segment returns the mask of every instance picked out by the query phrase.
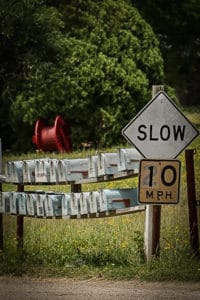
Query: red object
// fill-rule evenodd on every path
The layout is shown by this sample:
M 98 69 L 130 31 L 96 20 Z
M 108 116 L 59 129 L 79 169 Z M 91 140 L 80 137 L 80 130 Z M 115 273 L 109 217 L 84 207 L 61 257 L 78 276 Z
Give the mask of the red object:
M 71 152 L 72 150 L 72 145 L 70 135 L 70 130 L 69 126 L 66 121 L 63 120 L 61 116 L 57 116 L 54 123 L 54 126 L 46 126 L 43 120 L 39 119 L 36 121 L 34 135 L 32 138 L 33 143 L 36 144 L 36 145 L 39 150 L 46 151 L 54 151 L 56 150 L 60 152 Z
M 120 198 L 118 199 L 113 199 L 112 202 L 124 203 L 125 208 L 126 207 L 130 207 L 130 199 L 125 199 L 121 198 L 123 199 Z

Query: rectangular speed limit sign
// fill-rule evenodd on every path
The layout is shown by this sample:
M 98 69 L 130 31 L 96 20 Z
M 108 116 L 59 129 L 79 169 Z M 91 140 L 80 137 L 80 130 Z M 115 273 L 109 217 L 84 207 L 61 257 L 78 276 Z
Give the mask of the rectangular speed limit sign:
M 139 202 L 149 204 L 177 204 L 179 200 L 180 178 L 180 172 L 181 164 L 179 160 L 161 160 L 145 159 L 140 160 L 139 183 Z

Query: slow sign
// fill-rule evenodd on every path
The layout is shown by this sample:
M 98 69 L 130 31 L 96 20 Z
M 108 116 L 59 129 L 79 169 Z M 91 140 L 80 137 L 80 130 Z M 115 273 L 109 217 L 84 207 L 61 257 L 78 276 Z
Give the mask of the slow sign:
M 180 175 L 180 168 L 181 164 L 179 160 L 159 160 L 143 159 L 140 161 L 139 184 L 139 202 L 143 203 L 152 204 L 177 204 L 179 200 Z
M 182 113 L 175 104 L 168 96 L 167 94 L 161 91 L 150 101 L 146 105 L 125 127 L 122 131 L 123 136 L 132 144 L 136 147 L 145 158 L 166 159 L 176 158 L 191 142 L 194 138 L 198 136 L 199 132 Z

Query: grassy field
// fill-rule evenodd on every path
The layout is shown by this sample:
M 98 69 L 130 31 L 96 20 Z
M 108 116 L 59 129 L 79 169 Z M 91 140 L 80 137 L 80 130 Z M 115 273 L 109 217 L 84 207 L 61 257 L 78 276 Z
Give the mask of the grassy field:
M 163 280 L 200 280 L 200 260 L 191 255 L 188 219 L 187 194 L 184 152 L 179 157 L 182 164 L 181 187 L 181 197 L 179 205 L 162 205 L 160 249 L 160 258 L 152 258 L 147 264 L 143 250 L 144 244 L 143 240 L 145 213 L 141 212 L 136 214 L 115 217 L 96 219 L 69 220 L 41 219 L 24 218 L 24 247 L 23 252 L 16 251 L 16 216 L 4 216 L 4 251 L 0 251 L 0 275 L 7 274 L 13 274 L 17 275 L 26 274 L 34 276 L 65 276 L 86 278 L 97 277 L 120 279 Z M 113 188 L 137 186 L 137 178 L 104 183 L 83 185 L 83 191 L 94 190 L 100 188 Z M 195 157 L 195 167 L 197 199 L 200 199 L 200 136 L 189 147 L 197 150 Z M 200 112 L 197 108 L 186 112 L 187 117 L 200 129 Z M 19 156 L 4 155 L 4 162 L 7 160 L 35 158 L 39 156 L 44 157 L 44 154 L 33 153 Z M 40 186 L 41 189 L 69 192 L 69 186 L 56 186 Z M 80 151 L 76 152 L 67 157 L 85 157 L 95 152 Z M 4 184 L 2 190 L 16 190 L 16 186 Z M 64 155 L 48 154 L 48 157 L 62 157 Z M 35 186 L 25 186 L 26 190 L 33 190 Z M 200 219 L 200 207 L 197 207 L 199 221 Z M 108 150 L 116 152 L 116 147 Z

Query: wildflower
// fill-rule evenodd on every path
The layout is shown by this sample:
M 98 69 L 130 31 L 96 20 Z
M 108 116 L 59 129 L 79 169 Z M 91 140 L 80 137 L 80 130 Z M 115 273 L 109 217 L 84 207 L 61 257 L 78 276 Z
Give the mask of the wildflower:
M 109 219 L 108 224 L 110 225 L 114 225 L 115 222 L 113 218 L 111 219 Z
M 120 244 L 121 248 L 127 248 L 127 242 L 126 243 L 125 241 L 121 242 L 121 246 Z

